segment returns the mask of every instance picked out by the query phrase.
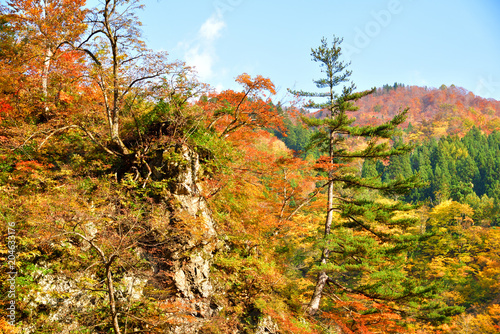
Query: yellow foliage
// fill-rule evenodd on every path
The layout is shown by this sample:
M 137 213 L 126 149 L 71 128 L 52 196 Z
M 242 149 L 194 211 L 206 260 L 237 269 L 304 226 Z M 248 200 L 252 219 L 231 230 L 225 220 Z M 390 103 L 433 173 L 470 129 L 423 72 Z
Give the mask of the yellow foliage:
M 438 205 L 431 211 L 430 216 L 433 225 L 447 225 L 456 223 L 461 224 L 467 221 L 473 216 L 474 212 L 472 208 L 467 204 L 463 204 L 450 200 L 446 200 Z
M 15 334 L 19 332 L 17 328 L 9 324 L 8 321 L 3 318 L 0 318 L 0 334 Z

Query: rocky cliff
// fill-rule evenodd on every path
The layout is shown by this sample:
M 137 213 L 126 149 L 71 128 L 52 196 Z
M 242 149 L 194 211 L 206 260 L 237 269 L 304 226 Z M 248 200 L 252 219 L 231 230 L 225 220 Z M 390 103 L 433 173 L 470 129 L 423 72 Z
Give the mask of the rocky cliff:
M 217 311 L 217 306 L 210 301 L 214 291 L 210 276 L 211 261 L 217 245 L 217 236 L 215 224 L 205 200 L 201 195 L 199 180 L 201 169 L 198 155 L 187 147 L 179 145 L 168 150 L 160 150 L 148 164 L 153 167 L 152 179 L 157 182 L 166 181 L 167 190 L 163 191 L 157 205 L 163 209 L 161 215 L 156 215 L 156 220 L 161 219 L 161 224 L 140 235 L 140 240 L 134 244 L 133 253 L 138 261 L 146 261 L 148 269 L 141 271 L 132 271 L 119 274 L 120 268 L 115 269 L 114 284 L 117 307 L 123 310 L 123 305 L 146 300 L 154 300 L 168 306 L 162 316 L 164 333 L 196 333 L 206 320 Z M 36 269 L 31 277 L 35 283 L 32 292 L 26 295 L 23 301 L 35 312 L 43 312 L 47 314 L 46 322 L 64 324 L 59 333 L 77 333 L 81 328 L 79 321 L 75 314 L 82 313 L 106 303 L 106 293 L 98 295 L 81 288 L 90 280 L 98 280 L 90 269 L 68 275 L 54 270 L 50 261 L 39 260 L 36 264 Z M 78 251 L 88 252 L 91 248 L 90 242 L 76 240 L 73 234 L 69 239 L 58 239 L 59 244 L 51 243 L 50 248 L 74 249 L 78 245 Z M 99 232 L 99 224 L 87 223 L 82 226 L 81 237 L 97 244 L 94 237 Z M 22 333 L 37 333 L 37 325 L 24 323 L 21 329 Z M 152 226 L 139 221 L 145 226 Z

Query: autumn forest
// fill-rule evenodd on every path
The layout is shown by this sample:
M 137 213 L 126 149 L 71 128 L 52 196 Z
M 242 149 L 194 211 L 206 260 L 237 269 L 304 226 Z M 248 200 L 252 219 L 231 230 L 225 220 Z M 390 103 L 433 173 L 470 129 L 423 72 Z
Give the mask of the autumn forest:
M 500 101 L 481 97 L 454 85 L 431 88 L 396 83 L 362 91 L 352 82 L 350 64 L 342 56 L 343 39 L 327 31 L 321 41 L 311 41 L 310 57 L 322 74 L 313 78 L 317 91 L 288 90 L 289 102 L 277 101 L 275 84 L 264 74 L 241 74 L 234 79 L 240 89 L 217 90 L 198 78 L 195 67 L 148 48 L 137 13 L 144 5 L 137 0 L 104 0 L 92 9 L 82 0 L 11 0 L 0 3 L 0 256 L 2 261 L 0 297 L 0 333 L 291 333 L 295 334 L 406 333 L 500 333 Z

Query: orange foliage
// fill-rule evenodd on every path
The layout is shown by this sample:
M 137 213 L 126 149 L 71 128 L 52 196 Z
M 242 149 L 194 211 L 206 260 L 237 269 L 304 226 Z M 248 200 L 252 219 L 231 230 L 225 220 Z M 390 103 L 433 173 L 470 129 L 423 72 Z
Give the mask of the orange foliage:
M 245 91 L 250 92 L 253 94 L 260 91 L 267 90 L 272 94 L 276 94 L 275 87 L 269 78 L 265 78 L 258 74 L 253 80 L 246 72 L 237 77 L 235 81 L 241 84 L 245 87 Z
M 17 162 L 15 166 L 15 170 L 19 171 L 23 171 L 38 170 L 46 168 L 51 168 L 54 166 L 51 164 L 45 165 L 36 161 L 29 160 L 31 161 L 23 161 Z
M 410 123 L 419 130 L 423 130 L 431 124 L 439 122 L 447 134 L 465 134 L 473 123 L 479 126 L 487 133 L 500 128 L 494 120 L 500 118 L 500 101 L 482 98 L 462 88 L 453 86 L 436 89 L 413 86 L 407 86 L 389 90 L 379 89 L 373 94 L 364 97 L 358 102 L 359 110 L 353 113 L 360 124 L 379 124 L 390 119 L 402 108 L 409 107 L 409 116 L 403 127 Z
M 12 109 L 11 105 L 4 101 L 3 102 L 0 98 L 0 121 L 7 115 L 12 111 Z
M 9 324 L 4 318 L 0 318 L 0 334 L 15 334 L 19 332 L 17 328 L 16 327 Z
M 10 50 L 4 60 L 0 60 L 0 67 L 2 74 L 6 74 L 0 84 L 5 85 L 4 92 L 8 92 L 9 98 L 8 103 L 16 110 L 16 114 L 11 113 L 10 117 L 25 117 L 30 114 L 39 116 L 43 109 L 54 111 L 60 102 L 68 102 L 64 93 L 75 92 L 80 92 L 78 84 L 85 67 L 82 57 L 83 53 L 73 51 L 69 44 L 77 43 L 86 28 L 84 20 L 87 10 L 83 8 L 86 0 L 49 0 L 45 1 L 25 0 L 10 0 L 3 9 L 2 13 L 20 40 L 29 40 L 28 44 L 18 45 L 14 44 L 9 46 L 13 49 L 19 48 L 18 53 Z M 44 117 L 53 118 L 59 115 L 61 108 L 57 113 L 51 112 L 49 116 L 45 110 Z M 0 101 L 0 114 L 2 109 Z
M 346 302 L 337 296 L 333 296 L 334 309 L 328 312 L 323 313 L 322 317 L 332 320 L 334 324 L 341 328 L 343 333 L 350 334 L 356 334 L 361 333 L 365 334 L 380 333 L 407 333 L 407 330 L 397 321 L 401 320 L 401 316 L 395 312 L 388 306 L 381 303 L 373 301 L 366 297 L 357 295 L 353 296 L 351 294 Z
M 248 74 L 244 73 L 236 78 L 236 82 L 240 83 L 244 89 L 240 92 L 236 92 L 232 90 L 228 90 L 218 93 L 213 93 L 197 102 L 205 112 L 207 116 L 209 129 L 213 128 L 220 133 L 220 136 L 227 136 L 242 128 L 254 129 L 266 127 L 283 129 L 283 122 L 281 117 L 271 103 L 270 99 L 265 93 L 275 94 L 275 88 L 273 84 L 270 80 L 259 75 L 252 79 Z
M 347 166 L 344 164 L 340 164 L 332 163 L 330 162 L 330 158 L 327 156 L 321 156 L 316 162 L 314 165 L 314 168 L 323 170 L 324 171 L 329 172 L 333 172 L 332 173 L 338 170 L 342 167 Z
M 223 215 L 218 223 L 218 232 L 222 235 L 228 235 L 233 252 L 229 252 L 216 261 L 216 266 L 222 275 L 221 280 L 231 287 L 231 294 L 235 300 L 230 300 L 238 307 L 226 306 L 227 319 L 221 319 L 225 330 L 232 332 L 226 325 L 232 322 L 232 317 L 245 309 L 259 309 L 264 315 L 271 317 L 282 333 L 294 333 L 311 334 L 316 332 L 296 319 L 297 315 L 281 298 L 280 292 L 289 289 L 287 273 L 291 266 L 288 256 L 276 254 L 276 247 L 282 247 L 298 234 L 306 234 L 306 225 L 301 219 L 294 219 L 296 214 L 307 202 L 315 188 L 308 174 L 311 163 L 295 157 L 280 141 L 266 131 L 257 131 L 247 127 L 242 127 L 226 138 L 232 143 L 235 152 L 241 152 L 240 159 L 233 159 L 230 165 L 231 175 L 221 175 L 218 180 L 220 189 L 210 200 L 213 207 Z

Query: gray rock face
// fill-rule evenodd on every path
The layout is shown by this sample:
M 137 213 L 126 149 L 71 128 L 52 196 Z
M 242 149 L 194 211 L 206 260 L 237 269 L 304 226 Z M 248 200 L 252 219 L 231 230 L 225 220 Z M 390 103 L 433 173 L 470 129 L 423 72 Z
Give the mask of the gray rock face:
M 173 152 L 159 152 L 151 165 L 155 166 L 152 178 L 158 180 L 169 179 L 170 188 L 165 200 L 168 204 L 168 212 L 164 214 L 165 224 L 168 228 L 161 247 L 143 247 L 135 249 L 137 256 L 149 261 L 151 270 L 147 273 L 126 273 L 122 278 L 115 281 L 116 297 L 118 301 L 133 301 L 148 297 L 178 305 L 177 313 L 172 313 L 172 317 L 175 321 L 171 330 L 164 333 L 198 333 L 201 326 L 216 311 L 209 306 L 214 289 L 210 278 L 210 270 L 213 254 L 217 246 L 217 236 L 215 224 L 207 204 L 202 196 L 198 179 L 200 172 L 200 164 L 198 155 L 185 146 L 177 146 Z M 92 310 L 96 301 L 81 289 L 82 284 L 74 276 L 70 279 L 62 274 L 43 274 L 35 278 L 38 287 L 35 295 L 29 296 L 32 309 L 46 308 L 50 309 L 50 321 L 61 324 L 65 324 L 63 333 L 74 333 L 80 327 L 71 315 L 83 310 Z M 35 333 L 37 329 L 27 324 L 20 332 L 28 334 Z M 96 226 L 90 222 L 86 227 L 91 237 L 97 233 Z M 91 245 L 83 241 L 80 247 L 82 251 L 88 251 Z M 85 273 L 78 276 L 85 279 Z
M 256 329 L 255 334 L 278 334 L 279 332 L 278 326 L 274 322 L 269 316 L 268 316 L 261 318 L 258 324 Z
M 184 146 L 176 147 L 176 161 L 172 163 L 165 161 L 164 167 L 167 173 L 176 175 L 176 180 L 172 192 L 177 208 L 182 214 L 181 222 L 173 222 L 173 226 L 177 223 L 180 233 L 173 232 L 177 244 L 169 248 L 171 266 L 166 271 L 171 273 L 173 284 L 178 292 L 170 299 L 184 306 L 189 314 L 197 320 L 191 319 L 184 324 L 180 324 L 173 329 L 173 333 L 196 333 L 198 328 L 203 324 L 204 320 L 210 317 L 213 312 L 210 307 L 210 298 L 213 293 L 213 287 L 210 278 L 210 269 L 212 256 L 217 244 L 215 224 L 212 218 L 207 204 L 202 196 L 198 178 L 200 171 L 199 155 Z M 182 228 L 187 224 L 189 228 Z
M 72 320 L 71 314 L 75 312 L 79 312 L 92 305 L 91 298 L 83 291 L 78 287 L 78 280 L 73 279 L 69 279 L 61 275 L 45 274 L 43 268 L 33 273 L 34 280 L 38 281 L 38 290 L 23 300 L 35 309 L 40 305 L 53 310 L 47 320 L 61 324 L 65 324 L 64 330 L 60 334 L 64 334 L 76 331 L 79 325 Z M 21 329 L 21 333 L 27 334 L 36 333 L 36 329 L 32 326 L 27 326 Z M 63 298 L 58 296 L 65 296 Z

